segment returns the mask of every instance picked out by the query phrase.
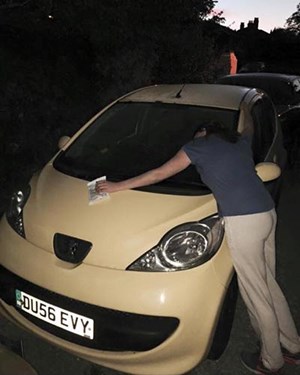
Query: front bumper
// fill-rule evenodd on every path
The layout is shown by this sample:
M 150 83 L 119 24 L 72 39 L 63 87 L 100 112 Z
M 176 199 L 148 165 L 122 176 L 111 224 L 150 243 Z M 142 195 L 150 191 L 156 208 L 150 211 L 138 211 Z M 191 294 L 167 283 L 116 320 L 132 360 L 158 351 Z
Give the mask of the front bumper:
M 62 329 L 33 316 L 20 309 L 19 313 L 39 327 L 52 334 L 74 343 L 95 349 L 109 351 L 145 351 L 150 350 L 161 344 L 177 329 L 180 321 L 176 318 L 136 314 L 104 308 L 72 299 L 39 287 L 17 276 L 0 266 L 0 297 L 7 305 L 16 306 L 16 291 L 20 290 L 46 302 L 60 307 L 69 311 L 74 311 L 80 315 L 87 316 L 94 321 L 95 324 L 93 341 Z
M 95 363 L 133 374 L 146 374 L 175 375 L 187 372 L 205 358 L 211 345 L 219 314 L 232 274 L 232 265 L 225 244 L 213 259 L 199 267 L 186 271 L 166 273 L 148 273 L 106 269 L 84 264 L 69 269 L 52 254 L 33 245 L 16 234 L 3 219 L 0 225 L 0 260 L 2 279 L 0 314 L 52 343 L 78 356 Z M 62 332 L 60 328 L 52 327 L 29 316 L 15 307 L 14 296 L 14 288 L 25 288 L 28 293 L 55 304 L 85 315 L 95 314 L 98 328 L 94 343 L 87 345 L 84 338 L 74 338 L 73 334 Z M 107 327 L 110 332 L 101 336 Z M 6 282 L 4 289 L 2 282 Z M 126 341 L 131 336 L 130 342 Z

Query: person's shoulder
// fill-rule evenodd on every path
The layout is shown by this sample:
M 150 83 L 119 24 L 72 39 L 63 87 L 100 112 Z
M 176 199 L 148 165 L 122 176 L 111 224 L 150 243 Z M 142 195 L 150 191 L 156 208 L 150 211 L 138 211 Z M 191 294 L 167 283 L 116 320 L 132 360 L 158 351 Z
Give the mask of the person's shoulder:
M 206 141 L 202 138 L 194 138 L 183 146 L 182 149 L 185 152 L 192 162 L 192 163 L 196 163 L 196 162 L 202 153 L 203 151 L 203 142 Z
M 198 138 L 194 138 L 185 144 L 184 147 L 192 148 L 197 147 L 203 143 L 204 142 L 204 138 L 202 137 L 196 137 Z

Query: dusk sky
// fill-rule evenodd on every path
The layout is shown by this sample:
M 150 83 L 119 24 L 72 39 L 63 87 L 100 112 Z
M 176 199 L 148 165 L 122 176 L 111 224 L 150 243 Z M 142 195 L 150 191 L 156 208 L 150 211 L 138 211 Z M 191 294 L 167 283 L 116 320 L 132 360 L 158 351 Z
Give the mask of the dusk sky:
M 259 18 L 259 29 L 269 32 L 276 27 L 284 27 L 287 18 L 291 16 L 297 9 L 297 5 L 299 4 L 300 0 L 222 0 L 218 0 L 215 7 L 215 10 L 221 10 L 225 13 L 223 15 L 226 20 L 224 26 L 229 26 L 233 29 L 239 29 L 241 21 L 247 26 L 249 20 L 253 20 L 256 16 Z

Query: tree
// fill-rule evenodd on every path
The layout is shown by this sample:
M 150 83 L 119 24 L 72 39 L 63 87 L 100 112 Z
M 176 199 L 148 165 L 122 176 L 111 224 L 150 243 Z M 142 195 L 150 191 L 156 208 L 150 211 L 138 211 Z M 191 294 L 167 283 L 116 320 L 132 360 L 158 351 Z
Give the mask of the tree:
M 287 19 L 286 24 L 288 29 L 295 32 L 297 34 L 299 34 L 300 32 L 300 2 L 297 6 L 297 11 L 295 12 Z
M 213 13 L 216 0 L 37 0 L 0 0 L 0 62 L 3 73 L 0 77 L 0 94 L 3 99 L 0 110 L 0 140 L 3 146 L 0 150 L 0 196 L 4 196 L 2 185 L 8 192 L 16 182 L 15 175 L 22 177 L 42 165 L 55 152 L 58 138 L 63 134 L 72 135 L 87 118 L 113 99 L 135 88 L 156 83 L 210 82 L 214 80 L 217 63 L 226 43 L 217 42 L 217 37 L 212 31 L 216 25 L 222 21 L 222 13 Z M 2 160 L 11 162 L 3 165 Z

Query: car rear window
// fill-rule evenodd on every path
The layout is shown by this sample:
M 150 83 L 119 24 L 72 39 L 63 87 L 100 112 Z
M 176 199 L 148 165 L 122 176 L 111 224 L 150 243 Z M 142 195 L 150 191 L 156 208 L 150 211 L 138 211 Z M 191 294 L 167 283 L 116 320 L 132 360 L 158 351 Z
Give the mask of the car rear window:
M 91 180 L 105 174 L 109 180 L 116 181 L 129 178 L 159 166 L 173 156 L 186 143 L 191 140 L 196 129 L 204 121 L 214 120 L 223 122 L 227 127 L 237 128 L 238 112 L 229 110 L 207 107 L 159 103 L 119 102 L 111 107 L 95 120 L 70 146 L 66 151 L 60 153 L 54 162 L 54 167 L 64 173 L 87 180 Z M 154 186 L 142 188 L 141 190 L 148 190 L 165 193 L 188 194 L 202 194 L 207 191 L 194 167 L 191 166 L 184 171 Z

